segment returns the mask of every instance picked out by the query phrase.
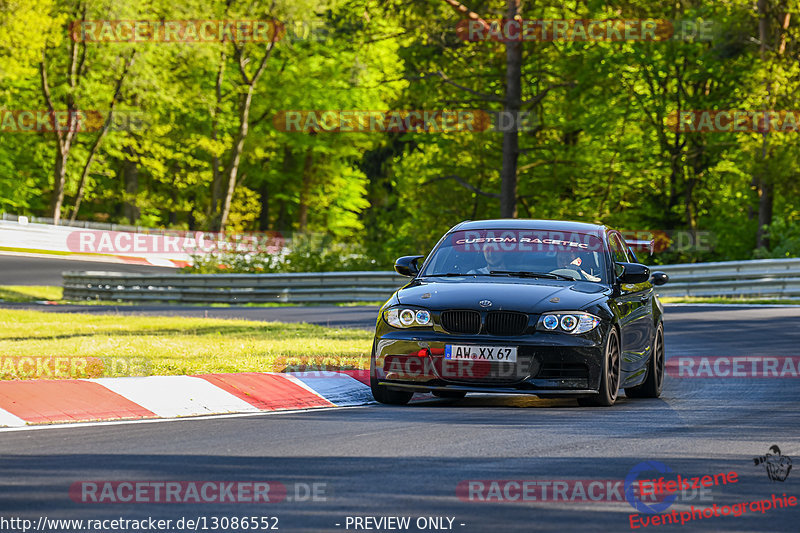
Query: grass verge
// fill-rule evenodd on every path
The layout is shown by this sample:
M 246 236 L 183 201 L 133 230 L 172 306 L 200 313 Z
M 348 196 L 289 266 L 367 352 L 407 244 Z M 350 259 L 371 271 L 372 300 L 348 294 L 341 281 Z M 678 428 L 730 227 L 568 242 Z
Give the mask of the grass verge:
M 54 286 L 21 286 L 7 285 L 5 286 L 0 286 L 0 300 L 15 302 L 55 301 L 56 300 L 61 300 L 63 291 L 62 287 Z
M 139 369 L 137 375 L 181 375 L 218 372 L 282 371 L 289 367 L 302 366 L 324 368 L 368 368 L 372 337 L 369 331 L 353 329 L 338 329 L 306 324 L 199 318 L 101 315 L 44 312 L 23 310 L 5 310 L 0 319 L 0 379 L 30 379 L 34 377 L 49 377 L 46 372 L 36 373 L 35 364 L 52 365 L 55 358 L 72 358 L 82 364 L 68 366 L 80 374 L 59 377 L 116 377 L 130 375 L 133 367 Z
M 63 300 L 63 288 L 58 286 L 24 286 L 0 285 L 0 301 L 17 302 L 55 301 L 66 304 L 97 305 L 119 306 L 124 305 L 136 305 L 138 302 L 123 302 L 92 300 L 83 301 Z M 219 303 L 183 303 L 179 305 L 190 306 L 217 307 L 223 308 L 232 306 L 241 307 L 273 307 L 316 306 L 331 305 L 339 307 L 368 306 L 381 307 L 384 301 L 374 301 L 372 302 L 347 302 L 315 303 L 243 303 L 239 304 Z

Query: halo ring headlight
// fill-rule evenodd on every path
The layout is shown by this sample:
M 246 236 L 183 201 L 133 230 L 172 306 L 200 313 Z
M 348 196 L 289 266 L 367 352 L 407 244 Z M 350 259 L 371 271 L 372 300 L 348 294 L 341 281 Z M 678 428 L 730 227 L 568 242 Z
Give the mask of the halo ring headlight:
M 401 323 L 405 326 L 409 326 L 414 323 L 415 317 L 415 312 L 409 309 L 403 309 L 399 314 L 399 319 Z
M 415 315 L 416 322 L 420 325 L 426 325 L 430 323 L 431 317 L 430 312 L 426 310 L 418 310 Z
M 553 315 L 546 315 L 543 320 L 543 326 L 548 330 L 552 330 L 556 329 L 559 323 L 557 316 Z
M 581 311 L 568 311 L 564 312 L 551 312 L 543 315 L 537 326 L 538 331 L 559 332 L 566 333 L 572 335 L 582 334 L 593 330 L 600 325 L 602 319 L 587 312 Z
M 568 332 L 572 330 L 577 326 L 578 320 L 575 316 L 571 315 L 565 315 L 561 317 L 560 322 L 562 329 Z

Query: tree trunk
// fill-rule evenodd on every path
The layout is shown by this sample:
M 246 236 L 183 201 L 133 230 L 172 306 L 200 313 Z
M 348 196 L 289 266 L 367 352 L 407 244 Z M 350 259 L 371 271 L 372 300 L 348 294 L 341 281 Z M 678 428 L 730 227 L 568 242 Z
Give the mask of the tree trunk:
M 135 202 L 135 198 L 138 191 L 138 183 L 139 169 L 136 162 L 126 157 L 123 166 L 123 174 L 125 186 L 125 201 L 123 205 L 123 215 L 128 219 L 130 224 L 134 226 L 140 215 L 140 211 Z M 129 148 L 128 150 L 129 154 L 132 155 Z
M 240 100 L 239 113 L 239 130 L 231 154 L 230 161 L 226 169 L 227 179 L 227 186 L 217 229 L 222 232 L 227 224 L 232 200 L 237 182 L 237 177 L 244 145 L 249 129 L 249 118 L 253 96 L 257 83 L 264 72 L 278 36 L 276 31 L 272 41 L 265 52 L 255 73 L 252 78 L 247 75 L 246 68 L 248 61 L 241 48 L 234 46 L 235 52 L 234 56 L 238 64 L 241 77 L 243 82 L 247 87 L 247 91 Z
M 310 193 L 312 177 L 313 163 L 313 151 L 310 146 L 306 152 L 302 174 L 302 182 L 299 201 L 298 218 L 298 228 L 301 232 L 305 231 L 307 227 L 308 211 L 308 198 Z
M 259 188 L 260 198 L 259 228 L 260 231 L 268 231 L 270 228 L 269 197 L 269 185 L 265 179 Z
M 515 218 L 517 214 L 517 165 L 519 152 L 517 120 L 521 106 L 521 96 L 522 92 L 521 81 L 522 53 L 522 42 L 518 40 L 507 40 L 506 45 L 506 82 L 504 106 L 504 111 L 510 114 L 514 121 L 514 126 L 511 131 L 503 132 L 500 206 L 501 218 Z M 518 15 L 520 0 L 508 0 L 507 7 L 506 20 L 514 20 Z
M 219 117 L 221 113 L 222 97 L 222 86 L 226 63 L 226 54 L 223 52 L 220 57 L 220 64 L 218 69 L 217 78 L 215 86 L 215 93 L 216 101 L 212 117 L 212 123 L 211 138 L 215 143 L 218 139 Z M 212 156 L 212 189 L 211 200 L 209 204 L 207 213 L 212 220 L 219 211 L 219 207 L 221 191 L 221 185 L 220 160 L 216 152 Z
M 71 94 L 66 97 L 67 109 L 67 120 L 66 131 L 62 131 L 63 125 L 57 121 L 55 111 L 48 80 L 46 58 L 46 50 L 42 50 L 42 59 L 39 65 L 40 71 L 41 90 L 54 127 L 56 139 L 56 153 L 53 173 L 54 181 L 50 205 L 50 214 L 55 226 L 60 223 L 62 207 L 65 193 L 66 175 L 67 166 L 74 136 L 77 128 L 77 117 L 75 113 L 76 105 Z M 70 72 L 73 72 L 77 56 L 77 50 L 73 42 Z M 70 77 L 71 87 L 75 87 L 74 77 Z
M 769 248 L 770 241 L 767 235 L 766 227 L 770 225 L 772 221 L 773 211 L 773 184 L 761 181 L 759 185 L 758 222 L 757 247 Z
M 763 134 L 761 164 L 758 171 L 760 174 L 757 178 L 758 210 L 758 225 L 756 237 L 756 248 L 769 248 L 770 243 L 765 229 L 772 222 L 773 202 L 773 185 L 765 179 L 764 171 L 769 153 L 768 149 L 769 129 L 771 125 L 767 122 L 767 128 Z M 759 18 L 760 57 L 763 63 L 766 59 L 767 51 L 768 25 L 766 0 L 758 0 L 757 7 Z M 765 88 L 764 111 L 769 110 L 772 98 L 771 81 L 768 77 L 765 82 Z
M 231 155 L 231 160 L 226 170 L 227 178 L 227 185 L 224 198 L 218 231 L 223 231 L 227 223 L 230 212 L 232 200 L 235 190 L 242 152 L 249 128 L 249 114 L 254 90 L 254 86 L 250 85 L 246 94 L 240 107 L 239 130 Z
M 278 202 L 278 213 L 274 227 L 278 231 L 288 231 L 290 225 L 287 221 L 289 217 L 287 209 L 287 201 L 279 197 Z
M 109 107 L 109 112 L 101 130 L 94 142 L 83 168 L 76 196 L 75 203 L 70 220 L 71 222 L 76 220 L 85 191 L 86 183 L 90 169 L 100 145 L 103 139 L 109 130 L 113 120 L 114 111 L 121 94 L 121 90 L 130 68 L 133 63 L 135 55 L 135 50 L 130 55 L 124 66 L 123 71 L 117 80 L 115 85 L 115 89 Z
M 69 153 L 64 151 L 59 147 L 56 153 L 54 169 L 54 187 L 51 198 L 50 209 L 50 214 L 53 219 L 53 223 L 57 225 L 60 223 L 62 206 L 65 192 L 66 173 L 66 169 Z

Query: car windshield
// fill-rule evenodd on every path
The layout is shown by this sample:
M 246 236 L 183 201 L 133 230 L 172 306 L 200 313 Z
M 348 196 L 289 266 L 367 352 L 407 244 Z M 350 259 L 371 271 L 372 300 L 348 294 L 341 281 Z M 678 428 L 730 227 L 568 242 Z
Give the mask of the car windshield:
M 573 280 L 606 283 L 607 275 L 603 243 L 599 237 L 587 234 L 541 230 L 473 230 L 452 232 L 432 253 L 430 260 L 420 275 L 424 277 L 465 275 Z

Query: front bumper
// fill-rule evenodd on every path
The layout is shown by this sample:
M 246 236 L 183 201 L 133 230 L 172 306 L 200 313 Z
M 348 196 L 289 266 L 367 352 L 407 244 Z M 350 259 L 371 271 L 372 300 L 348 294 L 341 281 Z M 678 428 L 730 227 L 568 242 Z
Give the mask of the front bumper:
M 570 335 L 561 333 L 539 332 L 516 336 L 503 337 L 488 335 L 454 335 L 436 331 L 414 330 L 388 330 L 375 339 L 372 368 L 378 383 L 398 389 L 421 392 L 434 391 L 454 391 L 531 394 L 539 396 L 576 396 L 596 394 L 599 389 L 603 357 L 605 330 L 602 325 L 595 330 L 583 335 Z M 517 346 L 517 363 L 505 363 L 478 361 L 452 361 L 444 358 L 446 344 L 493 346 Z

